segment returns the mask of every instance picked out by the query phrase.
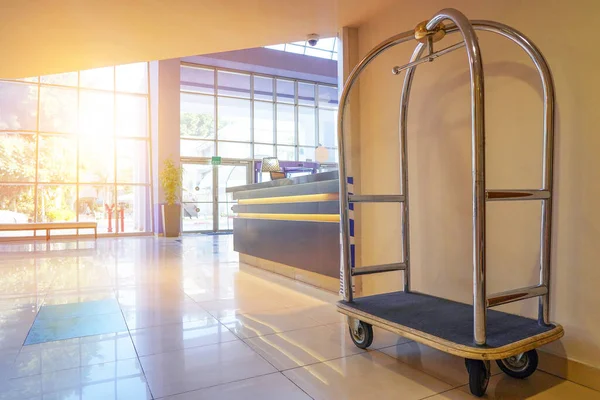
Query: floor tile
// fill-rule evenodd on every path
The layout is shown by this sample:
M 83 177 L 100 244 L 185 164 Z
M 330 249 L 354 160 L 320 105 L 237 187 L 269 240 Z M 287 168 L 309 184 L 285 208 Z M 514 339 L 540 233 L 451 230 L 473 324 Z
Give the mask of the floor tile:
M 372 344 L 369 348 L 369 350 L 375 350 L 379 349 L 411 342 L 410 340 L 404 337 L 398 335 L 386 330 L 377 327 L 373 327 L 373 333 L 374 339 Z M 348 336 L 350 336 L 348 325 L 344 324 L 345 325 Z
M 73 399 L 100 399 L 139 400 L 152 398 L 141 368 L 137 360 L 131 359 L 121 361 L 59 371 L 9 380 L 6 384 L 0 386 L 0 400 L 45 399 L 68 400 Z
M 25 345 L 29 345 L 73 338 L 119 332 L 128 330 L 122 315 L 119 311 L 119 313 L 86 316 L 56 319 L 36 319 L 25 341 Z
M 150 237 L 136 237 L 27 243 L 13 242 L 0 243 L 0 346 L 0 400 L 150 399 L 152 394 L 156 398 L 174 400 L 213 399 L 305 400 L 309 398 L 333 400 L 358 399 L 421 399 L 456 400 L 471 398 L 465 385 L 468 379 L 462 359 L 408 341 L 387 331 L 374 328 L 374 342 L 368 351 L 358 350 L 351 341 L 345 316 L 337 312 L 338 296 L 266 271 L 239 264 L 231 236 L 189 235 L 176 240 Z M 539 371 L 526 380 L 508 378 L 492 363 L 494 375 L 488 391 L 490 399 L 600 399 L 597 392 Z M 121 332 L 80 337 L 22 346 L 39 312 L 38 320 L 61 327 L 59 321 L 83 318 L 85 329 L 105 325 L 96 316 L 111 315 L 120 320 Z M 75 335 L 94 333 L 80 330 Z
M 303 311 L 309 318 L 313 319 L 322 324 L 339 323 L 346 322 L 346 316 L 338 312 L 336 306 L 329 304 L 312 304 L 314 305 L 300 307 L 304 310 Z
M 277 373 L 248 379 L 240 381 L 216 386 L 169 397 L 163 400 L 210 400 L 214 399 L 225 400 L 308 400 L 312 399 L 307 395 L 288 379 L 280 373 Z
M 0 399 L 5 400 L 42 400 L 42 382 L 41 375 L 34 376 L 4 381 L 0 381 Z
M 23 296 L 16 297 L 10 296 L 0 296 L 0 310 L 6 310 L 25 309 L 32 310 L 32 312 L 36 312 L 43 303 L 44 293 L 39 295 Z
M 240 313 L 253 313 L 285 308 L 289 307 L 290 303 L 284 301 L 280 302 L 274 301 L 271 299 L 258 297 L 254 298 L 245 298 L 223 299 L 198 303 L 200 306 L 217 318 L 229 314 L 233 311 L 237 311 Z
M 379 351 L 397 359 L 409 365 L 414 368 L 433 376 L 455 387 L 468 384 L 469 378 L 465 367 L 464 358 L 454 356 L 415 342 L 407 343 L 381 349 Z M 491 362 L 492 374 L 494 375 L 501 372 L 495 362 Z
M 430 376 L 379 352 L 368 352 L 361 354 L 304 367 L 285 371 L 284 375 L 289 378 L 314 399 L 320 400 L 343 399 L 347 400 L 386 399 L 418 400 L 448 390 L 450 386 Z
M 182 324 L 170 324 L 130 331 L 131 337 L 139 356 L 143 356 L 194 347 L 209 345 L 223 342 L 236 341 L 240 340 L 234 334 L 216 320 L 210 317 L 202 320 L 186 322 Z
M 37 310 L 24 309 L 0 310 L 0 350 L 19 348 L 22 346 L 35 319 Z
M 248 339 L 245 340 L 251 347 L 279 370 L 284 370 L 312 364 L 359 353 L 365 351 L 356 347 L 340 324 L 326 325 Z
M 290 308 L 282 308 L 273 310 L 253 313 L 241 314 L 235 311 L 220 313 L 219 321 L 241 338 L 249 338 L 294 330 L 322 325 L 324 324 L 309 317 L 304 309 Z
M 114 292 L 112 289 L 105 288 L 100 290 L 87 290 L 81 291 L 75 290 L 68 292 L 50 292 L 45 296 L 43 305 L 60 305 L 108 300 L 116 298 Z
M 277 372 L 271 365 L 242 342 L 236 341 L 163 353 L 139 358 L 141 362 L 153 395 L 158 398 L 239 380 Z
M 17 348 L 10 349 L 0 350 L 0 385 L 2 385 L 2 382 L 8 379 L 13 370 L 14 361 L 17 357 L 19 353 L 19 349 Z
M 206 320 L 212 316 L 196 303 L 192 301 L 173 304 L 167 306 L 145 307 L 123 307 L 123 314 L 130 330 L 139 329 L 163 325 L 182 323 L 186 322 Z
M 538 371 L 527 379 L 521 380 L 511 378 L 503 374 L 492 376 L 485 397 L 486 399 L 509 400 L 522 400 L 526 399 L 537 400 L 564 400 L 571 399 L 600 400 L 600 392 L 590 389 L 545 373 Z M 476 399 L 469 392 L 468 386 L 461 387 L 432 397 L 427 400 L 461 400 Z
M 11 377 L 20 377 L 88 366 L 129 359 L 138 357 L 128 332 L 100 335 L 38 344 L 24 347 L 16 358 L 14 365 L 11 371 Z

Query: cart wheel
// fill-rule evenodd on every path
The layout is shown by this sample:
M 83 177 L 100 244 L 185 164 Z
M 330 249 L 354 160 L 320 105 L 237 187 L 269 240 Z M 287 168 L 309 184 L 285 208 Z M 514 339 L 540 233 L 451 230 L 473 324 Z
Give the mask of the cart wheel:
M 522 379 L 526 378 L 533 374 L 536 370 L 538 365 L 538 356 L 537 351 L 535 349 L 505 359 L 495 360 L 502 371 L 513 378 Z
M 350 325 L 349 328 L 351 338 L 354 343 L 358 348 L 365 349 L 371 345 L 373 341 L 373 329 L 371 324 L 366 323 L 362 321 L 357 321 L 355 326 Z
M 465 362 L 469 376 L 469 384 L 470 392 L 474 395 L 478 397 L 482 397 L 485 393 L 489 382 L 490 376 L 490 368 L 489 361 L 476 360 L 470 359 L 466 359 Z

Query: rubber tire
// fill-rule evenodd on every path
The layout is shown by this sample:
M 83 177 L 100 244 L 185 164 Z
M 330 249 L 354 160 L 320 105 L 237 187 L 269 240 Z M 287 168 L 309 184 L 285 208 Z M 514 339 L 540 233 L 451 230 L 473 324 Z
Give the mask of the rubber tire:
M 524 379 L 532 375 L 536 370 L 538 366 L 538 356 L 537 351 L 534 349 L 529 351 L 524 354 L 527 358 L 527 363 L 523 369 L 516 371 L 509 366 L 505 364 L 504 359 L 500 360 L 495 360 L 500 369 L 507 375 L 517 379 Z
M 363 349 L 367 349 L 372 343 L 374 338 L 372 325 L 362 321 L 359 321 L 359 328 L 364 332 L 364 336 L 361 340 L 354 335 L 352 326 L 349 326 L 349 330 L 350 336 L 355 345 L 359 348 Z
M 469 388 L 471 393 L 475 396 L 480 397 L 484 396 L 488 386 L 490 378 L 490 370 L 486 366 L 485 362 L 481 360 L 466 359 L 465 362 L 469 375 Z

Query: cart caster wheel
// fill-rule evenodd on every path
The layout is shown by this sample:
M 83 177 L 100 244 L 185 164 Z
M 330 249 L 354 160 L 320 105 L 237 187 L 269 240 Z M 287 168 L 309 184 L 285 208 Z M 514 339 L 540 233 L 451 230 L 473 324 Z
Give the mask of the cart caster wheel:
M 489 361 L 476 360 L 470 359 L 466 359 L 465 362 L 467 370 L 469 374 L 469 385 L 470 391 L 474 396 L 481 397 L 485 394 L 490 378 L 490 368 Z
M 530 376 L 536 371 L 538 364 L 538 356 L 537 351 L 534 349 L 527 352 L 504 359 L 496 360 L 499 367 L 506 375 L 519 379 L 524 379 Z
M 357 347 L 362 349 L 366 349 L 372 344 L 373 340 L 373 329 L 371 324 L 366 323 L 362 321 L 358 321 L 354 326 L 350 325 L 349 330 L 352 340 Z

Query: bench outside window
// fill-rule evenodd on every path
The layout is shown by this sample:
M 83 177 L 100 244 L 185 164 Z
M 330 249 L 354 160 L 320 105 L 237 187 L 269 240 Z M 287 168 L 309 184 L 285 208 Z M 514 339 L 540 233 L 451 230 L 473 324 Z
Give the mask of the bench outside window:
M 24 223 L 4 224 L 0 224 L 0 231 L 19 231 L 42 230 L 46 230 L 46 240 L 50 240 L 50 231 L 54 229 L 94 229 L 94 236 L 97 240 L 97 222 L 52 222 L 48 223 Z

